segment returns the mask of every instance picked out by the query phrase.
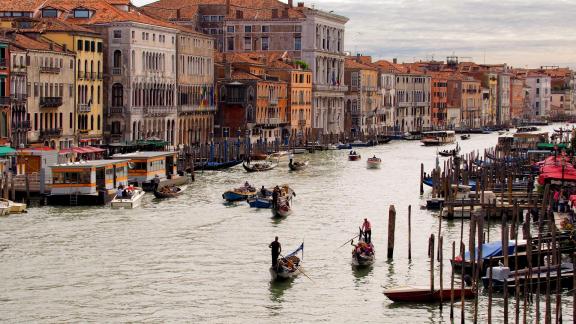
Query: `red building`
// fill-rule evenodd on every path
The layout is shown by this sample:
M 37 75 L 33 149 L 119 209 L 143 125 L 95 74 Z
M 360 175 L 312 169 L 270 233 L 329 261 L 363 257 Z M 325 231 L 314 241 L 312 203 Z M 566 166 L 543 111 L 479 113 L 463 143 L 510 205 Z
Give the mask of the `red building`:
M 0 39 L 0 145 L 4 145 L 10 142 L 10 108 L 11 104 L 10 91 L 10 59 L 9 42 Z

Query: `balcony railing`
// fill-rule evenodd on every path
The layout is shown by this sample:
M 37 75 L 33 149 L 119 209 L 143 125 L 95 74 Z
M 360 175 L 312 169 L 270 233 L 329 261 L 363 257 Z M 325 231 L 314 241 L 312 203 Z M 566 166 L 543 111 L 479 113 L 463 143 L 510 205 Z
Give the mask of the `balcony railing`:
M 268 124 L 272 125 L 276 125 L 280 124 L 280 118 L 268 118 L 267 123 Z
M 121 73 L 121 68 L 117 67 L 114 67 L 111 69 L 112 75 L 120 75 Z
M 239 97 L 230 97 L 226 98 L 225 102 L 229 104 L 240 104 L 245 102 L 245 98 Z
M 164 106 L 166 107 L 145 107 L 144 110 L 144 114 L 147 115 L 163 116 L 176 112 L 176 107 Z
M 4 106 L 6 105 L 10 105 L 11 103 L 11 97 L 1 96 L 0 97 L 0 105 Z
M 122 106 L 119 106 L 115 107 L 108 107 L 110 115 L 111 114 L 123 114 L 124 112 L 124 107 Z
M 40 137 L 44 138 L 55 137 L 60 136 L 62 133 L 62 128 L 49 128 L 47 129 L 41 129 L 40 132 Z
M 306 125 L 306 120 L 301 120 L 303 119 L 299 120 L 298 121 L 298 126 L 303 127 L 307 126 Z
M 91 105 L 89 104 L 78 104 L 78 111 L 81 113 L 89 113 L 91 110 Z
M 78 79 L 83 79 L 85 78 L 85 74 L 84 71 L 79 71 L 77 72 L 78 76 Z
M 101 72 L 97 72 L 97 78 L 98 80 L 102 80 L 103 78 L 103 73 Z
M 63 104 L 62 97 L 41 97 L 40 100 L 40 106 L 43 108 L 55 108 L 60 106 Z
M 12 100 L 17 101 L 26 101 L 27 99 L 27 94 L 18 93 L 16 94 L 11 94 L 11 96 Z
M 344 92 L 348 90 L 348 86 L 342 85 L 337 85 L 319 84 L 315 84 L 314 86 L 314 90 L 319 91 L 335 91 Z
M 269 100 L 269 104 L 272 105 L 278 105 L 278 98 L 272 98 Z
M 57 67 L 41 66 L 40 68 L 40 72 L 43 73 L 56 74 L 60 73 L 60 69 L 61 68 Z
M 31 129 L 30 125 L 30 121 L 24 120 L 26 121 L 14 122 L 12 124 L 12 129 L 15 130 L 23 130 L 27 131 Z

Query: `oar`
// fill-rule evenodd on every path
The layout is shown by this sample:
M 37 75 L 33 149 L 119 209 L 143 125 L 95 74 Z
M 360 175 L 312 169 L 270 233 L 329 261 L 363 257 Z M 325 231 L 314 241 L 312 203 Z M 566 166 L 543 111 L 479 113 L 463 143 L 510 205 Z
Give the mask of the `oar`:
M 347 241 L 337 248 L 338 249 L 346 245 L 352 241 L 356 238 L 359 237 L 359 234 L 355 236 Z
M 300 269 L 300 267 L 297 267 L 296 270 L 297 270 L 305 276 L 314 283 L 316 282 L 308 276 L 305 272 Z M 280 256 L 284 259 L 286 259 L 281 253 Z

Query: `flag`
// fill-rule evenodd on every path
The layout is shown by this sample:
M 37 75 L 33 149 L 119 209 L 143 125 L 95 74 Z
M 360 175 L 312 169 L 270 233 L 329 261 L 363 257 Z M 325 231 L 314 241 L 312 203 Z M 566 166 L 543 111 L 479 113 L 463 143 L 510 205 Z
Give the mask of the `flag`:
M 286 257 L 290 257 L 295 255 L 301 251 L 303 252 L 304 247 L 304 243 L 302 243 L 296 250 L 286 255 Z

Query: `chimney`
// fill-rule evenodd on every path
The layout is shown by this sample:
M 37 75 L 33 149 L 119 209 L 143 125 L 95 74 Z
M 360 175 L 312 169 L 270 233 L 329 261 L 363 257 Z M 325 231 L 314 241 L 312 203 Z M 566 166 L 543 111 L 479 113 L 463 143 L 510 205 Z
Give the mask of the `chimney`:
M 181 20 L 181 10 L 179 7 L 176 11 L 176 20 L 179 21 Z
M 397 64 L 397 58 L 393 58 L 393 64 Z
M 304 6 L 304 2 L 298 2 L 297 5 L 299 8 L 303 8 Z
M 293 6 L 293 0 L 288 0 L 288 4 L 289 8 L 292 8 Z
M 226 0 L 226 15 L 229 15 L 230 13 L 230 0 Z
M 356 61 L 360 63 L 361 61 L 361 54 L 359 53 L 357 53 L 356 57 Z
M 236 13 L 236 19 L 243 19 L 243 11 L 239 10 L 237 10 Z
M 273 10 L 272 8 L 272 18 L 278 18 L 278 9 L 274 8 Z

